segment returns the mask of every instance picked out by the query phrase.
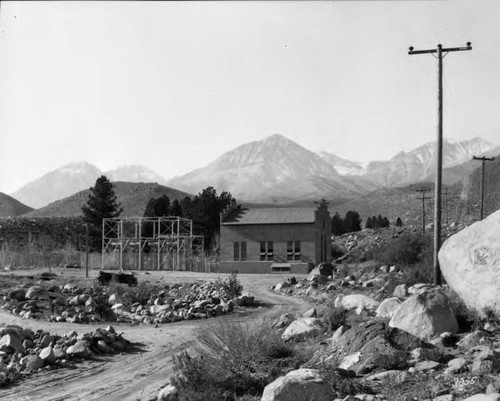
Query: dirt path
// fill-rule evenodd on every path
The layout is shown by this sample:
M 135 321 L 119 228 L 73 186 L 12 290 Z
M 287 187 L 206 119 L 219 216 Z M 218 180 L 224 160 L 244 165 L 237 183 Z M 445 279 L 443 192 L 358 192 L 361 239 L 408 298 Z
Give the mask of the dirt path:
M 300 300 L 271 293 L 268 288 L 287 276 L 267 275 L 240 275 L 239 278 L 244 287 L 244 292 L 254 296 L 261 306 L 247 310 L 244 314 L 239 314 L 212 319 L 188 321 L 162 325 L 158 328 L 144 325 L 136 326 L 114 325 L 116 331 L 124 333 L 124 337 L 133 342 L 142 344 L 141 351 L 130 354 L 121 354 L 79 364 L 74 368 L 67 368 L 36 374 L 14 386 L 0 391 L 0 400 L 24 401 L 45 400 L 147 400 L 155 396 L 159 388 L 167 383 L 172 371 L 172 356 L 193 345 L 200 334 L 220 319 L 235 318 L 258 323 L 276 317 L 285 312 L 300 313 L 306 310 L 310 305 Z M 74 330 L 80 333 L 94 331 L 98 326 L 92 325 L 52 323 L 21 319 L 0 309 L 0 323 L 9 324 L 17 324 L 35 329 L 42 329 L 61 334 Z M 182 281 L 209 280 L 217 276 L 204 274 L 170 272 L 162 274 L 170 281 Z

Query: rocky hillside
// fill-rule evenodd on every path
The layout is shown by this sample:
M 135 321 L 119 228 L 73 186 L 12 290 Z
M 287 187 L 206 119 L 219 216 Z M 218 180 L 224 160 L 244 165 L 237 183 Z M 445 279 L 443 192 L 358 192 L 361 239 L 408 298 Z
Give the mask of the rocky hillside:
M 171 200 L 176 199 L 180 200 L 187 196 L 192 196 L 187 193 L 154 183 L 113 182 L 114 190 L 123 209 L 122 216 L 143 216 L 148 201 L 152 198 L 157 198 L 164 195 L 168 196 Z M 81 208 L 87 201 L 90 190 L 84 190 L 65 198 L 52 203 L 40 209 L 35 210 L 25 215 L 27 217 L 70 217 L 81 216 Z
M 0 192 L 0 217 L 14 217 L 26 213 L 31 212 L 32 208 L 22 203 L 10 196 Z

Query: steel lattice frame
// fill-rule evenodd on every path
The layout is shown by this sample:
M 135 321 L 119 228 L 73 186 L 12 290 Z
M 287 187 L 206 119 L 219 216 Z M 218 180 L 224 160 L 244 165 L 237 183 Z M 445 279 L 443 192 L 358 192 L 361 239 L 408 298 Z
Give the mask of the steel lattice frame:
M 102 258 L 101 267 L 103 270 L 106 266 L 119 267 L 121 271 L 125 268 L 135 270 L 205 270 L 204 245 L 204 237 L 193 235 L 192 220 L 179 217 L 130 217 L 128 218 L 103 218 L 102 233 Z

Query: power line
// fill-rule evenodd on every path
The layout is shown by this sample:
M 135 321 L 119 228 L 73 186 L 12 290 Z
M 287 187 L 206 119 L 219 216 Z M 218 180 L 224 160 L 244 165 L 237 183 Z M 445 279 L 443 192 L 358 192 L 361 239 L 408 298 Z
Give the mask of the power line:
M 433 198 L 427 197 L 425 195 L 428 191 L 429 190 L 423 188 L 421 189 L 417 189 L 416 192 L 418 192 L 422 194 L 420 198 L 416 198 L 419 199 L 422 201 L 422 235 L 425 236 L 425 222 L 426 218 L 425 211 L 425 201 Z
M 441 243 L 441 197 L 442 175 L 442 158 L 443 136 L 443 58 L 450 52 L 472 50 L 471 43 L 467 42 L 466 47 L 443 48 L 441 44 L 438 44 L 436 49 L 416 50 L 411 46 L 408 53 L 409 55 L 430 54 L 437 58 L 438 62 L 438 117 L 436 159 L 435 201 L 434 212 L 434 238 L 433 261 L 434 284 L 441 284 L 441 273 L 439 265 L 438 254 Z

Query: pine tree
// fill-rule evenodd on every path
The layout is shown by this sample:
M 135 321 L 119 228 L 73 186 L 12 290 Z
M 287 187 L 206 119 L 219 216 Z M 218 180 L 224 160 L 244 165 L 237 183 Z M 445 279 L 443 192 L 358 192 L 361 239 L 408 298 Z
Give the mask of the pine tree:
M 383 227 L 388 227 L 390 226 L 390 222 L 387 217 L 384 217 L 383 220 Z
M 365 223 L 365 228 L 370 229 L 374 228 L 373 225 L 372 218 L 370 217 L 368 217 Z
M 397 227 L 401 227 L 403 225 L 402 221 L 400 217 L 398 217 L 395 224 Z
M 171 208 L 170 199 L 167 195 L 163 195 L 158 198 L 152 198 L 149 200 L 144 213 L 144 217 L 163 217 L 171 215 Z
M 360 231 L 361 229 L 361 224 L 362 220 L 359 215 L 358 212 L 349 210 L 346 214 L 344 220 L 344 226 L 345 232 L 351 232 Z
M 180 202 L 176 199 L 175 198 L 171 205 L 170 209 L 170 213 L 172 216 L 183 217 L 183 211 Z
M 87 202 L 82 208 L 83 217 L 85 222 L 89 224 L 89 232 L 91 240 L 91 245 L 94 250 L 100 247 L 102 236 L 102 223 L 104 218 L 115 218 L 120 216 L 122 209 L 117 201 L 116 195 L 114 191 L 112 183 L 103 175 L 97 179 L 94 187 L 91 187 Z
M 345 233 L 343 220 L 337 211 L 334 216 L 332 218 L 332 225 L 331 223 L 332 229 L 332 234 L 335 235 L 341 235 Z

